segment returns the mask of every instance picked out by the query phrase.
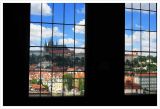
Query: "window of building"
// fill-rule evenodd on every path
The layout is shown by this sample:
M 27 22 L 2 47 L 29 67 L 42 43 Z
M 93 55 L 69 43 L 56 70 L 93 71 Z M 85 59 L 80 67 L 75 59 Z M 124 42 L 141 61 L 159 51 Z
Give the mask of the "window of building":
M 157 4 L 155 3 L 129 3 L 125 4 L 125 75 L 124 79 L 125 83 L 125 93 L 126 95 L 135 94 L 156 94 L 157 92 Z
M 30 48 L 29 83 L 29 96 L 84 96 L 85 88 L 85 31 L 85 4 L 79 3 L 75 4 L 67 3 L 66 4 L 60 3 L 45 3 L 41 4 L 31 3 L 30 22 Z

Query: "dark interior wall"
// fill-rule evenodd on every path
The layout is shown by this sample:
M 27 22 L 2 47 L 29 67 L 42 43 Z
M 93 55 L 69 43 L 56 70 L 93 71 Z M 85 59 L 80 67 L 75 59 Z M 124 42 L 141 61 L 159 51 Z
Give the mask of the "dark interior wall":
M 28 98 L 28 68 L 29 54 L 30 20 L 30 4 L 15 4 L 3 4 L 3 9 L 4 13 L 3 17 L 4 21 L 3 26 L 4 32 L 4 56 L 4 67 L 3 78 L 4 105 L 36 105 L 49 106 L 78 105 L 96 105 L 94 106 L 102 105 L 106 106 L 129 105 L 157 105 L 157 100 L 156 95 L 132 96 L 125 96 L 123 92 L 124 92 L 124 57 L 124 31 L 125 22 L 124 24 L 125 16 L 125 9 L 124 4 L 102 4 L 98 3 L 90 4 L 86 4 L 86 89 L 84 97 L 64 97 L 34 98 Z

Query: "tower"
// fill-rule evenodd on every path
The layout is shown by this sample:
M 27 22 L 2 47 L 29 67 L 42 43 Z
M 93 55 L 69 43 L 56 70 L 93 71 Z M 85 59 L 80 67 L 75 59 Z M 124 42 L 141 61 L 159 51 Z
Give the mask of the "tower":
M 49 48 L 50 47 L 53 47 L 54 45 L 53 41 L 52 40 L 52 36 L 48 43 Z

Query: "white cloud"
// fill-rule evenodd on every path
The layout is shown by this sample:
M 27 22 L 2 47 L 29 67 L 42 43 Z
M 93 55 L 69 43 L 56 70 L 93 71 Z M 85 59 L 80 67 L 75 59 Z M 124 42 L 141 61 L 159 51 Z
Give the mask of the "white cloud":
M 39 3 L 32 3 L 31 6 L 31 14 L 34 15 L 41 15 L 41 4 Z M 52 15 L 52 10 L 50 6 L 46 3 L 43 3 L 42 6 L 42 15 L 44 16 L 48 16 Z
M 85 53 L 85 50 L 83 49 L 75 49 L 75 53 Z M 69 50 L 74 51 L 74 49 L 73 48 L 69 48 Z
M 74 39 L 70 38 L 65 38 L 64 40 L 64 44 L 74 44 Z M 63 44 L 63 39 L 59 39 L 58 42 L 58 44 Z M 75 40 L 75 44 L 79 42 Z
M 82 7 L 84 8 L 78 9 L 76 10 L 78 14 L 85 14 L 85 7 Z
M 137 28 L 141 28 L 144 27 L 137 24 L 135 24 L 135 27 Z
M 85 32 L 85 26 L 80 26 L 76 25 L 75 28 L 75 33 L 84 34 Z M 85 25 L 85 19 L 83 19 L 77 24 L 81 25 Z M 74 31 L 74 28 L 71 29 Z
M 140 36 L 141 34 L 142 49 L 142 51 L 149 51 L 149 32 L 141 32 L 141 33 L 137 31 L 138 32 L 134 32 L 132 37 L 131 35 L 125 34 L 125 45 L 126 47 L 129 46 L 127 47 L 131 46 L 132 42 L 131 41 L 133 36 L 133 38 L 133 43 L 136 44 L 134 43 L 139 43 L 140 45 Z M 154 32 L 150 32 L 150 51 L 156 51 L 156 33 Z M 135 50 L 140 49 L 138 48 L 132 48 Z
M 84 49 L 75 49 L 75 53 L 84 53 L 85 52 Z
M 30 26 L 30 38 L 31 42 L 37 44 L 37 42 L 40 42 L 41 38 L 41 25 L 31 23 Z M 48 38 L 52 36 L 52 29 L 51 28 L 42 26 L 42 37 L 44 38 Z M 53 30 L 53 36 L 55 36 L 59 37 L 63 36 L 63 33 L 61 33 L 58 27 L 54 27 Z
M 145 10 L 149 10 L 149 4 L 147 3 L 141 3 L 141 9 Z M 150 3 L 150 9 L 156 11 L 156 3 Z M 136 9 L 140 9 L 140 3 L 133 3 L 133 8 Z M 131 6 L 132 8 L 131 3 L 125 3 L 125 7 L 127 8 L 131 8 Z

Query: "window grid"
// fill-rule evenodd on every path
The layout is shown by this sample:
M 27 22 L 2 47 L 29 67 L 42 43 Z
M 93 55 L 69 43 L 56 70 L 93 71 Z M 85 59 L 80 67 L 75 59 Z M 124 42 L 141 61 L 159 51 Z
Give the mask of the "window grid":
M 83 96 L 84 94 L 84 92 L 80 92 L 80 95 L 77 95 L 76 92 L 76 85 L 77 83 L 79 87 L 78 87 L 80 91 L 80 80 L 81 81 L 82 81 L 84 85 L 85 73 L 85 69 L 78 71 L 80 70 L 76 70 L 76 65 L 75 61 L 76 49 L 81 49 L 85 51 L 85 46 L 83 47 L 76 47 L 75 42 L 76 36 L 75 38 L 76 33 L 75 31 L 76 26 L 81 26 L 85 27 L 85 25 L 78 24 L 77 25 L 75 20 L 76 18 L 76 5 L 78 4 L 73 4 L 74 18 L 74 23 L 72 24 L 67 24 L 65 21 L 66 8 L 66 4 L 63 4 L 63 22 L 61 23 L 55 23 L 54 18 L 54 6 L 55 4 L 53 2 L 52 7 L 52 22 L 43 22 L 43 11 L 42 13 L 43 8 L 43 4 L 41 4 L 41 10 L 40 12 L 41 22 L 35 22 L 30 21 L 30 23 L 40 24 L 41 25 L 41 29 L 40 33 L 41 33 L 40 39 L 41 37 L 40 46 L 35 45 L 35 46 L 30 45 L 30 48 L 39 47 L 40 49 L 40 66 L 39 70 L 35 69 L 29 69 L 29 72 L 39 72 L 40 74 L 40 88 L 39 93 L 33 95 L 31 94 L 33 93 L 29 92 L 30 95 L 28 96 L 34 96 L 39 94 L 40 97 L 44 95 L 42 92 L 42 75 L 43 77 L 42 72 L 47 72 L 51 74 L 51 90 L 49 94 L 46 96 L 49 96 L 56 97 L 57 95 L 54 95 L 53 92 L 54 88 L 53 87 L 53 73 L 56 74 L 61 72 L 64 75 L 60 78 L 64 80 L 55 83 L 62 83 L 62 90 L 61 95 L 58 95 L 59 96 Z M 50 24 L 52 29 L 52 37 L 51 35 L 52 43 L 53 45 L 54 41 L 54 37 L 53 39 L 54 33 L 53 31 L 54 25 L 62 25 L 63 27 L 63 36 L 62 34 L 63 40 L 63 45 L 62 47 L 58 46 L 58 47 L 51 46 L 47 46 L 43 45 L 42 39 L 43 41 L 43 30 L 42 28 L 43 24 Z M 52 62 L 52 67 L 54 63 L 53 60 L 54 55 L 53 50 L 57 49 L 61 49 L 63 51 L 62 55 L 63 59 L 62 63 L 63 67 L 62 70 L 58 71 L 54 70 L 54 68 L 50 68 L 52 69 L 48 71 L 48 70 L 45 71 L 43 67 L 42 69 L 42 64 L 43 60 L 42 56 L 45 55 L 41 52 L 43 52 L 43 48 L 47 47 L 45 48 L 47 49 L 51 49 L 52 51 L 51 55 L 52 59 L 51 64 Z M 72 47 L 68 47 L 64 46 L 65 44 L 64 40 L 65 32 L 65 26 L 68 25 L 72 25 L 74 29 L 74 46 Z M 64 60 L 65 58 L 65 52 L 64 50 L 69 48 L 71 49 L 75 49 L 71 51 L 75 51 L 73 53 L 73 58 L 75 58 L 71 61 L 73 61 L 72 65 L 73 63 L 74 70 L 72 71 L 66 71 Z M 66 87 L 65 86 L 66 79 L 68 83 L 68 78 L 65 78 L 64 77 L 65 73 L 69 74 L 69 72 L 71 72 L 73 73 L 72 82 L 71 84 L 73 85 L 73 94 L 69 95 L 66 95 L 64 90 L 65 90 Z M 76 77 L 76 74 L 74 73 L 84 73 L 82 77 Z M 84 67 L 84 62 L 82 66 Z M 85 33 L 84 31 L 84 35 L 85 37 Z M 82 87 L 84 88 L 84 86 L 81 86 Z M 78 83 L 75 82 L 78 81 Z M 85 5 L 84 6 L 85 8 Z M 48 82 L 47 83 L 48 85 Z
M 157 82 L 155 83 L 152 81 L 156 81 L 157 74 L 156 71 L 154 71 L 154 78 L 152 77 L 153 75 L 151 72 L 153 69 L 151 71 L 151 56 L 153 59 L 153 55 L 152 57 L 151 54 L 155 54 L 157 57 L 157 24 L 156 26 L 156 30 L 151 30 L 151 24 L 150 26 L 151 21 L 150 16 L 151 18 L 151 12 L 155 12 L 156 13 L 156 17 L 155 18 L 157 23 L 157 11 L 156 11 L 150 10 L 151 6 L 149 3 L 149 9 L 147 10 L 142 9 L 142 3 L 139 3 L 140 7 L 140 9 L 137 9 L 133 8 L 133 5 L 135 4 L 132 3 L 129 9 L 128 7 L 126 8 L 125 6 L 125 10 L 128 9 L 132 10 L 131 11 L 131 18 L 129 19 L 131 23 L 131 28 L 127 28 L 126 24 L 125 26 L 125 30 L 126 32 L 126 30 L 131 32 L 131 43 L 130 41 L 131 46 L 131 50 L 127 50 L 128 48 L 126 47 L 127 45 L 126 41 L 125 44 L 125 90 L 125 95 L 146 94 L 156 94 L 157 92 L 157 90 L 151 90 L 151 86 L 156 89 Z M 148 11 L 149 17 L 148 21 L 149 25 L 148 30 L 143 29 L 142 20 L 145 20 L 143 19 L 142 18 L 142 11 Z M 134 29 L 134 25 L 135 25 L 133 21 L 134 19 L 133 15 L 135 10 L 141 11 L 140 12 L 140 26 L 138 29 Z M 140 33 L 140 40 L 139 42 L 140 46 L 139 50 L 134 50 L 134 46 L 133 45 L 135 42 L 133 36 L 136 31 L 139 31 Z M 142 58 L 144 53 L 148 53 L 149 60 L 148 64 L 149 65 L 144 67 L 148 67 L 146 73 L 148 72 L 148 74 L 144 74 L 142 63 L 143 63 Z M 147 40 L 149 41 L 148 45 L 149 49 L 147 50 L 143 50 L 142 47 L 144 46 L 142 42 L 143 41 L 144 41 L 142 37 L 143 33 L 141 32 L 148 32 L 149 39 Z M 141 62 L 138 58 L 138 63 L 140 62 L 140 70 L 139 75 L 138 77 L 138 72 L 134 71 L 135 64 L 134 62 L 135 58 L 134 56 L 135 54 L 139 54 L 136 58 L 140 56 Z M 156 44 L 156 50 L 151 50 L 151 32 L 154 32 L 156 36 L 155 42 Z M 129 61 L 127 55 L 129 56 L 129 53 L 131 56 L 131 66 L 129 65 L 127 61 Z M 146 82 L 148 81 L 148 85 L 147 89 L 144 88 L 146 84 L 143 83 Z M 129 69 L 129 66 L 132 67 L 132 70 L 130 67 L 130 70 L 128 72 L 126 67 L 127 65 Z M 148 80 L 145 80 L 144 82 L 145 77 L 143 77 L 143 75 L 147 75 Z M 135 84 L 136 78 L 136 74 L 139 82 Z M 126 16 L 126 21 L 125 21 L 127 24 L 127 13 Z M 157 10 L 157 3 L 156 5 L 156 10 Z M 157 59 L 155 64 L 157 65 Z M 138 87 L 139 85 L 139 88 L 135 88 L 136 86 Z M 127 40 L 126 37 L 125 35 L 125 40 Z M 124 33 L 128 34 L 127 33 L 127 32 Z M 157 69 L 157 66 L 156 67 Z

